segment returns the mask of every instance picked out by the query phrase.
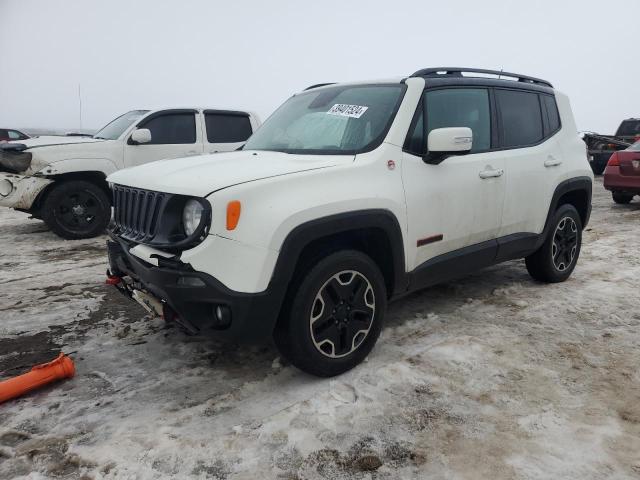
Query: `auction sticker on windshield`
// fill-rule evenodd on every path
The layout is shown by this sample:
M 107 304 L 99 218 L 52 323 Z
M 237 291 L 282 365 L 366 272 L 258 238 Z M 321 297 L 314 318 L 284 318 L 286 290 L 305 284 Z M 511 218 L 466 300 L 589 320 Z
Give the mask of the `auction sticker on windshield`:
M 368 108 L 367 106 L 363 106 L 344 104 L 334 104 L 331 108 L 327 113 L 329 114 L 350 117 L 355 118 L 359 118 L 365 113 Z

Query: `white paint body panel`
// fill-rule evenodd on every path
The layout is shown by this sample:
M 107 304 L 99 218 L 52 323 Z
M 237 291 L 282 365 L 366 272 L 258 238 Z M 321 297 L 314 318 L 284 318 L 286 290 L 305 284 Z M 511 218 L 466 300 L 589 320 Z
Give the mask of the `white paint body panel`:
M 554 137 L 535 147 L 452 156 L 438 165 L 427 164 L 419 157 L 403 152 L 402 148 L 425 85 L 423 78 L 408 78 L 404 98 L 383 142 L 372 151 L 354 156 L 318 155 L 301 155 L 262 151 L 244 151 L 159 162 L 117 172 L 109 177 L 110 182 L 141 188 L 179 194 L 206 197 L 212 206 L 212 224 L 208 237 L 198 246 L 182 252 L 180 258 L 197 270 L 210 274 L 232 290 L 248 293 L 263 292 L 268 286 L 285 239 L 297 227 L 310 221 L 336 214 L 361 210 L 382 209 L 391 213 L 397 220 L 401 230 L 407 271 L 436 256 L 512 233 L 541 233 L 553 191 L 565 178 L 592 175 L 579 141 L 568 102 L 562 93 L 557 96 L 563 127 Z M 225 224 L 227 203 L 240 200 L 242 207 L 239 223 L 234 230 L 228 231 Z M 418 239 L 443 234 L 443 241 L 417 247 Z M 555 168 L 546 168 L 543 163 L 551 155 L 563 161 Z
M 52 183 L 52 180 L 40 177 L 33 177 L 0 172 L 0 206 L 21 209 L 27 209 L 30 207 L 37 196 L 48 184 Z

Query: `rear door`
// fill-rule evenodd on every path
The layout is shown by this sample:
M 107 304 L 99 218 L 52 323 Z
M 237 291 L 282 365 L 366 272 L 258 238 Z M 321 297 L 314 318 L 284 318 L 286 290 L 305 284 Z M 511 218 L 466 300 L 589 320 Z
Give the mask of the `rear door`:
M 141 120 L 137 128 L 149 129 L 151 133 L 151 142 L 143 144 L 134 144 L 130 139 L 126 140 L 124 159 L 126 168 L 162 159 L 178 158 L 203 154 L 203 147 L 202 130 L 200 124 L 200 118 L 196 110 L 188 109 L 180 109 L 178 110 L 168 110 L 157 112 Z
M 213 110 L 206 110 L 203 112 L 204 118 L 204 149 L 206 153 L 212 153 L 230 151 L 236 150 L 243 145 L 253 132 L 252 126 L 249 115 L 244 112 Z
M 531 91 L 511 89 L 495 89 L 496 101 L 499 121 L 500 153 L 505 158 L 506 184 L 506 192 L 500 237 L 523 233 L 539 233 L 543 230 L 552 196 L 556 187 L 565 177 L 566 166 L 563 162 L 563 154 L 555 134 L 560 130 L 560 121 L 554 96 Z

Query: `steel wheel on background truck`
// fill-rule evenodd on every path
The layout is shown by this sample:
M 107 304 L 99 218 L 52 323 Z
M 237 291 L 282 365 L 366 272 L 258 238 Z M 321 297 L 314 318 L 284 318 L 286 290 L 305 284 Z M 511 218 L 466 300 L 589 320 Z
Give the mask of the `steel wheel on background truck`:
M 95 237 L 103 233 L 110 219 L 111 209 L 109 198 L 104 190 L 91 182 L 74 180 L 55 183 L 47 193 L 43 200 L 40 214 L 42 219 L 53 232 L 65 239 L 78 239 Z

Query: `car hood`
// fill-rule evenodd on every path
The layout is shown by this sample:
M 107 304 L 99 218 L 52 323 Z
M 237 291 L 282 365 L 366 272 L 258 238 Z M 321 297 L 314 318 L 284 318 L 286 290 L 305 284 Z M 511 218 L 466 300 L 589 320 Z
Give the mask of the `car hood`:
M 41 136 L 28 139 L 12 142 L 26 145 L 28 148 L 74 144 L 81 144 L 101 142 L 105 140 L 89 137 L 67 136 Z
M 149 190 L 203 197 L 215 191 L 235 185 L 272 177 L 330 167 L 353 162 L 355 156 L 317 155 L 298 155 L 266 151 L 235 151 L 237 152 L 222 153 L 177 159 L 162 160 L 116 172 L 107 178 L 108 182 Z

